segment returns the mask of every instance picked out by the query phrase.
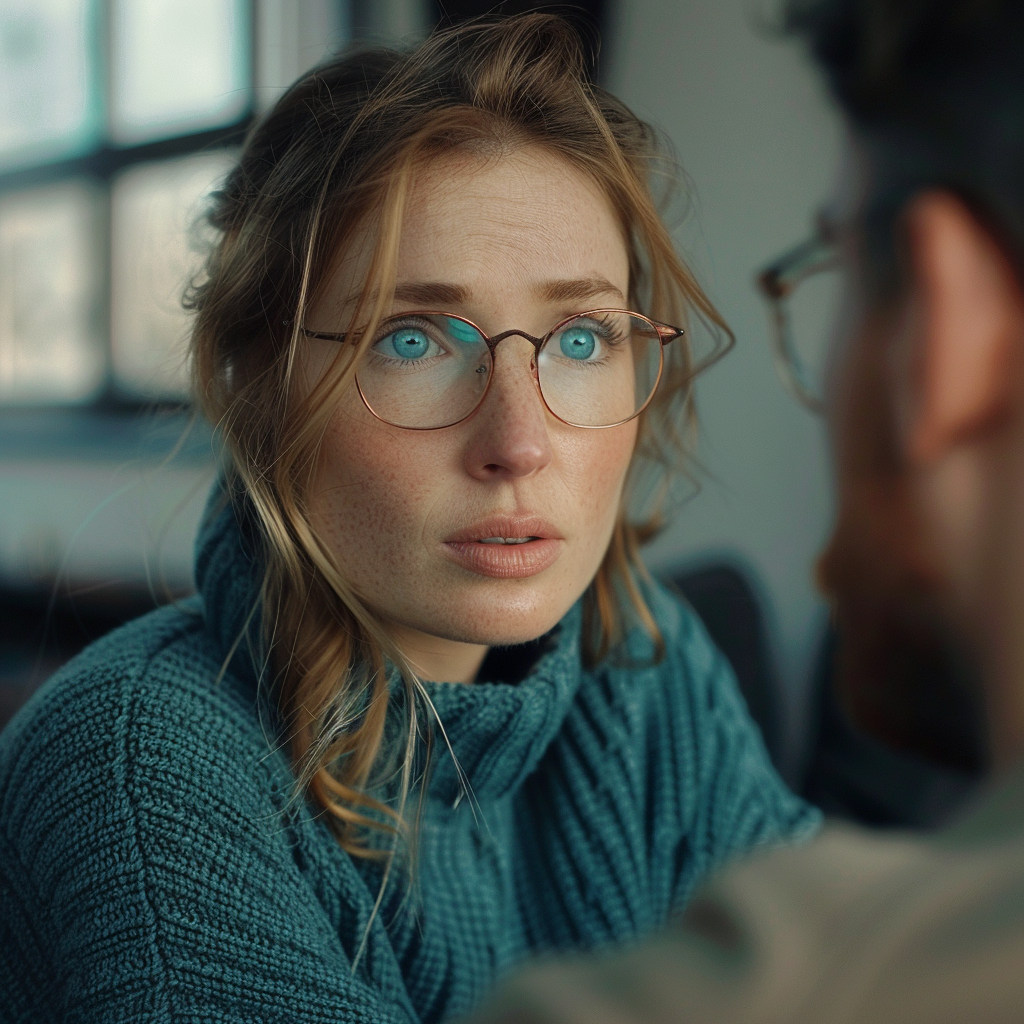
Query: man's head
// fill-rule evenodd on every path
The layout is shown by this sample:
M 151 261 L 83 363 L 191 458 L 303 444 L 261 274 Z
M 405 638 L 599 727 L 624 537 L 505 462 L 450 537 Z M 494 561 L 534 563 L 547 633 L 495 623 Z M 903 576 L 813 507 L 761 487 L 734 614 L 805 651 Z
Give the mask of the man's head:
M 982 756 L 962 683 L 975 664 L 983 674 L 992 758 L 1000 764 L 1024 752 L 1024 644 L 1016 651 L 1016 636 L 1024 633 L 1024 5 L 1018 0 L 817 0 L 791 9 L 790 28 L 806 36 L 848 121 L 859 187 L 847 241 L 859 292 L 858 313 L 837 364 L 829 405 L 839 469 L 839 515 L 834 537 L 819 566 L 823 587 L 835 601 L 842 639 L 841 683 L 859 722 L 892 743 L 961 768 L 976 768 Z

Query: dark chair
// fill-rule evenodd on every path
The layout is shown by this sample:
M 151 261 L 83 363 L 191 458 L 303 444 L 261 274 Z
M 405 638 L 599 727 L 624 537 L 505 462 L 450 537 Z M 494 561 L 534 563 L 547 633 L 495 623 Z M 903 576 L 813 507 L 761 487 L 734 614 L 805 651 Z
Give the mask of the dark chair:
M 154 608 L 159 603 L 150 591 L 141 587 L 100 587 L 76 593 L 46 585 L 0 588 L 0 730 L 41 683 L 88 644 L 117 626 Z
M 827 628 L 821 644 L 812 687 L 807 766 L 800 786 L 803 795 L 828 815 L 877 827 L 926 829 L 940 826 L 968 801 L 981 781 L 982 771 L 969 773 L 944 767 L 908 753 L 894 750 L 856 729 L 845 712 L 835 686 L 835 661 L 840 641 L 833 629 Z M 949 715 L 956 715 L 959 710 L 950 706 Z M 957 723 L 953 727 L 966 728 L 966 723 Z

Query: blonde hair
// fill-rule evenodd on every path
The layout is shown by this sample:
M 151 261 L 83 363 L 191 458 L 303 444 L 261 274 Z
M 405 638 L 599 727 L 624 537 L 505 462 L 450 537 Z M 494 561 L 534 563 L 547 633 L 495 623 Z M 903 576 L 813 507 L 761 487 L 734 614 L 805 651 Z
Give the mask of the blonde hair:
M 298 326 L 345 246 L 368 229 L 375 244 L 365 287 L 353 318 L 367 340 L 390 303 L 405 199 L 416 162 L 463 147 L 498 153 L 529 143 L 564 157 L 600 185 L 620 219 L 628 247 L 631 306 L 654 318 L 681 325 L 694 313 L 722 337 L 732 336 L 675 252 L 652 195 L 651 180 L 673 166 L 653 130 L 607 93 L 587 82 L 579 40 L 567 24 L 553 15 L 535 14 L 465 26 L 436 34 L 410 53 L 378 48 L 336 57 L 303 76 L 252 131 L 210 214 L 220 236 L 202 279 L 192 288 L 188 303 L 195 313 L 192 347 L 195 389 L 201 408 L 220 431 L 228 453 L 230 484 L 247 502 L 258 529 L 263 576 L 260 610 L 281 716 L 300 790 L 325 812 L 343 848 L 357 856 L 390 856 L 380 837 L 415 833 L 405 826 L 405 803 L 430 756 L 431 729 L 427 695 L 374 613 L 359 600 L 310 522 L 309 508 L 321 443 L 339 391 L 354 375 L 361 349 L 341 345 L 331 370 L 307 394 L 292 386 L 296 353 L 303 340 Z M 636 582 L 643 570 L 637 548 L 661 525 L 657 502 L 640 523 L 621 510 L 608 551 L 586 595 L 584 645 L 591 664 L 608 656 L 632 614 L 660 645 L 658 629 Z M 666 368 L 655 400 L 643 413 L 628 488 L 638 487 L 641 465 L 657 468 L 657 492 L 664 495 L 670 474 L 684 467 L 694 422 L 691 384 L 696 368 L 685 340 L 666 347 Z M 389 664 L 399 667 L 404 683 L 404 700 L 390 694 Z

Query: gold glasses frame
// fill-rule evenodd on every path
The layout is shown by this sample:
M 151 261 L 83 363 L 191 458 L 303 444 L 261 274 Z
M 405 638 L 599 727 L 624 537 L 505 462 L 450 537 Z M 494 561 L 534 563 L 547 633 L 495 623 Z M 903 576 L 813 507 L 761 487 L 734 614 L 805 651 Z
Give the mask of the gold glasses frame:
M 477 324 L 465 317 L 442 310 L 414 310 L 390 316 L 381 321 L 378 330 L 390 321 L 414 317 L 445 317 L 461 322 L 476 331 L 487 346 L 490 354 L 490 363 L 487 383 L 479 399 L 470 411 L 453 422 L 439 426 L 417 427 L 393 423 L 374 409 L 360 386 L 358 369 L 356 373 L 356 385 L 364 405 L 378 420 L 403 429 L 423 431 L 441 429 L 464 422 L 478 410 L 486 398 L 494 378 L 495 350 L 502 341 L 513 336 L 521 337 L 531 343 L 535 349 L 531 364 L 535 383 L 545 408 L 559 421 L 583 429 L 607 429 L 622 425 L 637 417 L 649 405 L 657 390 L 664 369 L 664 346 L 686 334 L 682 328 L 659 322 L 630 310 L 609 308 L 582 311 L 564 318 L 543 336 L 537 337 L 518 329 L 510 329 L 489 337 Z M 566 325 L 579 318 L 602 314 L 623 314 L 647 323 L 660 341 L 658 372 L 650 394 L 641 407 L 628 417 L 611 424 L 578 424 L 565 419 L 553 410 L 544 395 L 537 368 L 537 357 L 545 344 Z M 300 324 L 299 331 L 307 337 L 341 343 L 358 344 L 362 337 L 361 330 L 340 333 L 313 331 Z

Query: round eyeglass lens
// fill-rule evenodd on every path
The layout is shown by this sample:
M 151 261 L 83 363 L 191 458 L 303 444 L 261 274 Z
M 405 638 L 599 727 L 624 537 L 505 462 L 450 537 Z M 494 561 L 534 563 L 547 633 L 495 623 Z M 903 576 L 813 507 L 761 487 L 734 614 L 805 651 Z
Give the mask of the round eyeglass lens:
M 840 316 L 844 300 L 844 279 L 837 262 L 818 267 L 801 279 L 788 296 L 782 300 L 777 315 L 778 346 L 786 383 L 799 399 L 813 408 L 823 408 L 829 356 L 832 351 L 837 325 L 843 323 L 845 318 Z
M 630 419 L 643 409 L 655 392 L 662 366 L 662 342 L 655 325 L 642 317 L 621 311 L 605 310 L 586 313 L 561 324 L 545 343 L 537 359 L 538 382 L 546 403 L 555 415 L 573 425 L 591 427 L 612 426 Z
M 479 402 L 486 389 L 491 369 L 490 351 L 482 335 L 472 324 L 457 317 L 439 314 L 390 317 L 382 323 L 356 375 L 357 384 L 364 400 L 375 415 L 396 426 L 418 429 L 438 428 L 454 424 L 469 415 Z

